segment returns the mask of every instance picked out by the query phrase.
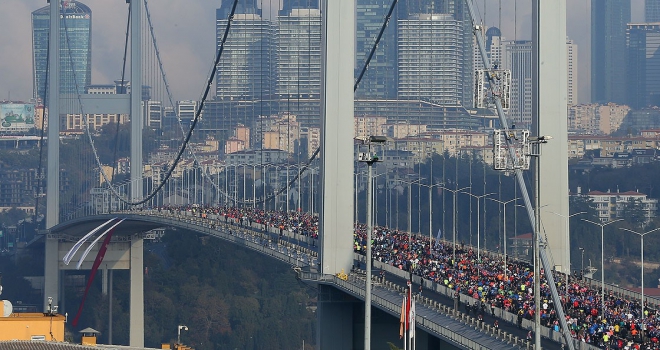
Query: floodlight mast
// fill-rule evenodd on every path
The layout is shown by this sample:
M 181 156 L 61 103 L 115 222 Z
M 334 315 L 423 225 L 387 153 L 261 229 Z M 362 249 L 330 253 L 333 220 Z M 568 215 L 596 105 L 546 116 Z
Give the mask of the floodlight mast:
M 551 273 L 546 273 L 547 281 L 550 287 L 552 297 L 564 338 L 569 350 L 575 350 L 574 342 L 567 324 L 561 301 L 557 292 L 554 278 Z M 484 67 L 487 71 L 488 79 L 492 81 L 492 76 L 489 72 L 492 68 L 489 58 L 486 51 L 483 35 L 480 26 L 475 23 L 475 14 L 473 5 L 471 1 L 465 0 L 473 27 L 473 31 Z M 521 168 L 513 168 L 516 177 L 532 228 L 536 231 L 537 221 L 537 216 L 531 201 L 528 190 L 523 177 Z M 495 96 L 495 105 L 499 120 L 504 130 L 508 133 L 510 130 L 502 105 L 501 100 L 499 96 Z M 546 242 L 539 242 L 539 257 L 544 267 L 545 271 L 552 271 L 551 265 L 548 259 L 547 254 L 544 248 Z M 515 164 L 516 156 L 515 151 L 511 145 L 511 140 L 506 139 L 509 146 L 509 154 Z M 551 137 L 545 136 L 542 141 L 547 142 Z M 541 234 L 536 239 L 542 240 Z M 538 293 L 538 289 L 534 291 Z M 536 305 L 537 309 L 540 306 Z

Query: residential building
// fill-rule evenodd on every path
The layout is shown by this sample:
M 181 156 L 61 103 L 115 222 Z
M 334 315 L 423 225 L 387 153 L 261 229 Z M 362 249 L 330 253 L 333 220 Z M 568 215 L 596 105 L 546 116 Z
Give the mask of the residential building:
M 504 45 L 503 68 L 511 70 L 511 88 L 510 107 L 507 117 L 511 123 L 522 128 L 530 128 L 532 123 L 532 41 L 507 41 Z
M 606 1 L 592 0 L 591 5 L 591 103 L 605 103 L 612 102 L 622 104 L 626 102 L 626 62 L 625 58 L 626 50 L 626 25 L 631 22 L 631 0 L 610 0 Z
M 647 221 L 656 216 L 658 200 L 646 197 L 647 195 L 636 191 L 618 192 L 608 192 L 594 191 L 589 192 L 584 195 L 592 201 L 598 214 L 598 216 L 601 222 L 608 222 L 618 218 L 625 218 L 625 212 L 630 205 L 635 202 L 639 204 L 641 210 L 643 210 Z
M 628 105 L 618 105 L 614 103 L 609 103 L 605 105 L 595 104 L 590 104 L 572 105 L 568 107 L 568 128 L 570 132 L 598 135 L 608 135 L 618 130 L 623 122 L 630 109 Z
M 567 38 L 567 68 L 568 72 L 567 87 L 567 103 L 569 106 L 574 105 L 578 103 L 578 47 L 573 40 Z
M 382 128 L 383 132 L 381 134 L 395 139 L 401 138 L 414 137 L 427 132 L 427 125 L 423 124 L 412 124 L 399 122 L 397 123 L 388 123 L 383 125 Z
M 468 130 L 461 130 L 456 129 L 452 130 L 445 130 L 429 131 L 425 133 L 422 133 L 418 136 L 428 138 L 433 138 L 442 141 L 443 147 L 443 152 L 446 151 L 452 156 L 458 154 L 463 148 L 482 147 L 489 145 L 491 138 L 490 134 L 483 132 Z
M 395 8 L 393 14 L 369 63 L 368 69 L 364 73 L 357 90 L 355 92 L 356 98 L 381 99 L 392 99 L 396 98 L 398 87 L 398 73 L 397 54 L 398 50 L 397 41 L 397 29 L 398 23 L 397 19 L 406 17 L 405 11 L 400 2 Z M 356 79 L 362 71 L 371 52 L 392 2 L 391 0 L 356 0 L 356 48 L 355 75 Z
M 627 84 L 627 103 L 633 108 L 637 109 L 654 106 L 660 106 L 660 56 L 656 54 L 660 49 L 660 23 L 629 23 L 627 26 L 627 64 L 626 68 Z
M 274 28 L 270 21 L 263 18 L 255 0 L 241 2 L 235 12 L 232 23 L 232 27 L 225 42 L 223 54 L 218 64 L 216 76 L 216 99 L 221 100 L 240 101 L 248 101 L 260 99 L 273 93 L 273 70 Z M 219 50 L 227 26 L 228 16 L 234 1 L 223 0 L 220 8 L 216 10 L 216 43 Z
M 440 139 L 411 137 L 394 139 L 391 145 L 388 145 L 388 148 L 405 151 L 410 151 L 412 154 L 412 160 L 414 164 L 418 164 L 424 161 L 435 153 L 438 154 L 442 154 L 444 150 L 444 141 Z
M 454 18 L 451 14 L 419 14 L 398 22 L 398 56 L 399 74 L 398 97 L 405 99 L 420 99 L 438 104 L 472 106 L 464 97 L 465 89 L 469 89 L 472 84 L 464 85 L 464 70 L 466 61 L 472 62 L 471 57 L 467 61 L 463 55 L 462 39 L 464 34 L 462 23 Z M 470 71 L 471 78 L 473 73 Z
M 277 54 L 276 67 L 276 74 L 277 78 L 276 87 L 277 96 L 282 100 L 304 98 L 320 99 L 321 89 L 321 15 L 317 4 L 315 8 L 304 7 L 294 8 L 287 11 L 282 10 L 277 18 L 276 35 L 277 41 L 276 50 Z M 290 113 L 287 109 L 288 104 L 280 104 L 281 113 Z M 293 6 L 289 0 L 289 6 Z M 306 3 L 310 1 L 302 1 Z
M 354 116 L 354 122 L 355 138 L 359 139 L 363 139 L 372 136 L 382 135 L 386 135 L 384 128 L 387 122 L 387 118 L 382 116 Z
M 653 22 L 660 22 L 660 0 L 645 0 L 644 3 L 645 12 L 644 21 L 648 23 Z
M 78 1 L 71 0 L 63 2 L 61 7 L 60 28 L 60 89 L 60 94 L 83 94 L 86 86 L 91 84 L 91 47 L 92 13 L 89 7 Z M 32 34 L 33 54 L 32 58 L 33 68 L 33 97 L 42 101 L 47 93 L 46 86 L 48 67 L 48 47 L 50 28 L 50 4 L 32 12 Z

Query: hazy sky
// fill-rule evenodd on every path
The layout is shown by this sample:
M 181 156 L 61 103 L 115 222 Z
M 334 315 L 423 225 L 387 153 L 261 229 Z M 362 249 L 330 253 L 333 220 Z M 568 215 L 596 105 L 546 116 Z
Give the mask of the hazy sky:
M 169 82 L 176 100 L 199 99 L 213 62 L 215 46 L 215 9 L 220 6 L 221 0 L 149 0 L 149 5 L 159 47 Z M 48 4 L 45 0 L 0 0 L 0 90 L 0 99 L 27 100 L 32 97 L 32 71 L 31 12 Z M 92 59 L 92 84 L 109 84 L 121 76 L 123 49 L 128 5 L 122 0 L 86 0 L 82 2 L 91 7 L 93 16 Z M 529 39 L 531 22 L 531 0 L 485 0 L 488 4 L 484 12 L 484 0 L 474 0 L 480 17 L 484 18 L 487 26 L 501 26 L 503 35 L 508 39 Z M 579 102 L 587 102 L 589 97 L 589 40 L 590 23 L 589 18 L 590 0 L 567 0 L 568 11 L 567 28 L 568 36 L 578 44 L 579 76 Z M 632 0 L 633 6 L 632 22 L 643 22 L 643 0 Z M 275 9 L 279 4 L 279 0 L 259 0 L 268 9 Z M 501 2 L 501 20 L 499 7 Z

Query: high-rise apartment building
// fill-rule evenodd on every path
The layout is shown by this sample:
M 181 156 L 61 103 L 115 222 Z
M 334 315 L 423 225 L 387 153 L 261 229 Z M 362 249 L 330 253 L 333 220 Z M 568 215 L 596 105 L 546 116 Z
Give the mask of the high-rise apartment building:
M 290 99 L 308 98 L 319 99 L 321 86 L 321 15 L 319 9 L 305 8 L 292 8 L 286 13 L 281 12 L 277 22 L 276 39 L 276 75 L 277 79 L 276 90 L 278 97 L 283 100 Z
M 319 0 L 283 0 L 282 7 L 278 13 L 279 16 L 286 16 L 290 14 L 292 10 L 297 9 L 314 9 L 319 10 Z
M 219 62 L 216 77 L 216 100 L 250 101 L 268 98 L 273 94 L 273 77 L 272 72 L 274 67 L 273 54 L 274 30 L 271 22 L 261 17 L 261 9 L 257 8 L 256 0 L 250 0 L 237 7 L 221 58 Z M 223 0 L 221 7 L 216 10 L 216 37 L 217 49 L 219 49 L 225 30 L 233 1 Z
M 436 103 L 448 105 L 464 105 L 464 89 L 469 88 L 463 85 L 465 62 L 462 47 L 463 28 L 460 21 L 455 20 L 451 14 L 419 14 L 404 20 L 399 20 L 398 36 L 399 98 L 410 99 L 420 99 Z
M 626 95 L 626 66 L 625 62 L 626 42 L 626 25 L 631 21 L 631 0 L 592 0 L 591 5 L 591 100 L 595 103 L 605 103 L 610 102 L 623 103 Z
M 627 104 L 636 109 L 652 106 L 660 106 L 660 57 L 657 53 L 660 49 L 660 23 L 632 23 L 627 25 L 627 94 Z
M 567 82 L 567 105 L 571 106 L 578 103 L 577 77 L 578 79 L 578 64 L 577 60 L 578 56 L 578 47 L 573 40 L 567 39 L 567 75 L 568 73 Z
M 648 23 L 656 22 L 660 22 L 660 0 L 646 0 L 644 1 L 645 7 L 645 22 Z
M 396 97 L 398 80 L 397 49 L 397 18 L 404 16 L 400 6 L 397 5 L 369 64 L 355 93 L 356 98 L 383 99 L 391 99 Z M 356 80 L 362 70 L 375 43 L 391 4 L 391 0 L 358 0 L 356 6 L 356 51 L 355 74 Z
M 511 76 L 512 80 L 511 87 L 511 97 L 510 108 L 507 116 L 510 121 L 519 125 L 525 128 L 530 128 L 532 121 L 532 41 L 508 41 L 504 43 L 503 68 L 511 70 Z
M 91 41 L 92 13 L 89 7 L 77 1 L 72 0 L 63 2 L 60 9 L 61 13 L 60 22 L 60 94 L 83 94 L 87 86 L 91 84 Z M 32 12 L 33 58 L 33 97 L 43 99 L 47 92 L 46 87 L 48 64 L 48 47 L 50 27 L 50 6 L 46 6 Z

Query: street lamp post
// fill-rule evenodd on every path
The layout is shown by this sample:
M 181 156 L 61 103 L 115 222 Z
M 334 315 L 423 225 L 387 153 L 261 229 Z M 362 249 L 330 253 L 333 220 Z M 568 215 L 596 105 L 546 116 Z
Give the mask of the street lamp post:
M 429 222 L 429 244 L 431 248 L 432 246 L 432 188 L 435 187 L 441 187 L 444 183 L 424 185 L 426 184 L 418 184 L 421 186 L 428 187 L 428 194 L 429 216 L 428 218 Z
M 453 233 L 453 252 L 452 254 L 453 258 L 452 265 L 455 264 L 456 258 L 456 211 L 457 213 L 456 207 L 457 205 L 456 201 L 457 193 L 459 192 L 470 188 L 470 186 L 464 187 L 465 188 L 455 189 L 453 190 L 443 186 L 442 188 L 445 190 L 452 192 L 453 196 L 453 225 L 452 229 Z
M 184 325 L 178 325 L 177 340 L 177 344 L 181 344 L 180 337 L 181 339 L 181 331 L 182 329 L 186 331 L 188 331 L 188 327 Z
M 579 247 L 579 249 L 581 253 L 581 276 L 584 276 L 584 256 L 585 248 L 581 247 Z
M 379 157 L 371 152 L 371 143 L 385 143 L 387 139 L 383 136 L 371 136 L 367 142 L 369 148 L 367 153 L 358 153 L 358 161 L 367 163 L 368 169 L 367 182 L 367 206 L 366 219 L 367 223 L 366 238 L 367 243 L 366 250 L 366 274 L 365 297 L 365 323 L 364 350 L 370 350 L 371 322 L 371 301 L 372 253 L 371 239 L 373 229 L 372 214 L 373 210 L 372 195 L 373 180 L 372 173 L 372 167 L 374 163 L 379 161 Z
M 599 223 L 585 219 L 581 219 L 581 220 L 601 227 L 601 310 L 603 317 L 605 313 L 605 309 L 604 278 L 604 227 L 619 221 L 621 221 L 624 219 L 619 219 L 608 222 L 604 224 L 603 223 Z
M 566 224 L 565 227 L 566 231 L 565 231 L 567 236 L 570 237 L 569 230 L 569 220 L 571 217 L 583 214 L 586 214 L 586 212 L 580 212 L 571 214 L 567 216 L 559 213 L 550 211 L 550 213 L 557 215 L 563 218 L 564 218 Z M 569 282 L 570 266 L 569 266 L 567 271 L 566 272 L 566 286 L 568 286 Z M 569 258 L 570 256 L 570 250 L 569 252 Z
M 507 255 L 507 240 L 506 217 L 506 208 L 507 204 L 517 201 L 519 199 L 518 197 L 507 201 L 502 201 L 491 198 L 487 199 L 497 202 L 503 206 L 503 232 L 504 230 L 503 239 L 504 243 L 503 241 L 504 247 L 503 245 L 504 259 L 504 277 L 506 280 L 507 276 L 507 266 L 508 268 L 507 260 L 508 262 Z
M 641 309 L 642 319 L 645 316 L 644 311 L 645 300 L 644 299 L 644 236 L 650 233 L 660 230 L 660 227 L 643 233 L 634 231 L 626 228 L 619 228 L 622 230 L 630 232 L 639 235 L 641 240 L 641 297 Z M 643 332 L 640 332 L 643 340 L 644 335 Z
M 407 205 L 408 213 L 408 239 L 409 249 L 412 249 L 411 239 L 412 225 L 412 198 L 411 194 L 412 190 L 412 184 L 413 184 L 422 180 L 424 179 L 422 178 L 419 179 L 411 181 L 407 181 L 399 180 L 402 182 L 408 184 L 408 207 Z M 412 277 L 412 271 L 410 271 L 411 275 L 411 279 Z
M 477 202 L 477 260 L 480 261 L 480 226 L 481 228 L 480 221 L 480 201 L 481 199 L 494 194 L 496 193 L 490 193 L 482 195 L 475 195 L 471 193 L 467 192 L 462 192 L 474 198 L 476 198 Z

